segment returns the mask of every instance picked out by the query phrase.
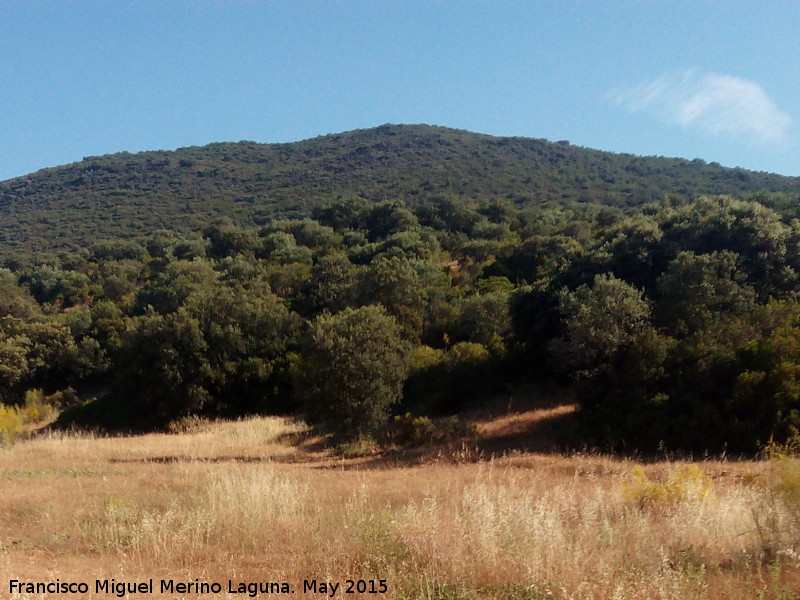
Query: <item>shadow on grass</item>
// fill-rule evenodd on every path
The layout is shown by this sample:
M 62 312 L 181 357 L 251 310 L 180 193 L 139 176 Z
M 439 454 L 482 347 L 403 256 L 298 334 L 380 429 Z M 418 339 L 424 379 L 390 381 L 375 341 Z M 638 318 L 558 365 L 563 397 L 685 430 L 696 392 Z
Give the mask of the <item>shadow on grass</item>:
M 475 434 L 436 443 L 424 443 L 412 446 L 398 446 L 386 448 L 374 454 L 348 459 L 339 459 L 339 463 L 316 466 L 321 469 L 384 469 L 410 467 L 439 462 L 445 464 L 460 464 L 473 463 L 497 457 L 524 453 L 567 454 L 581 447 L 577 404 L 569 393 L 563 389 L 526 386 L 515 390 L 513 394 L 488 400 L 478 407 L 459 416 L 475 425 Z
M 562 388 L 549 388 L 535 385 L 515 388 L 512 393 L 487 399 L 478 406 L 459 415 L 460 419 L 475 426 L 472 433 L 439 441 L 420 440 L 415 444 L 399 444 L 381 447 L 374 445 L 374 451 L 363 455 L 344 458 L 334 454 L 334 445 L 330 438 L 311 430 L 281 434 L 274 441 L 295 449 L 294 453 L 262 456 L 232 455 L 206 457 L 180 454 L 134 458 L 112 458 L 111 463 L 142 463 L 159 464 L 192 463 L 220 464 L 233 463 L 304 465 L 308 468 L 329 470 L 386 469 L 418 466 L 432 463 L 453 464 L 473 463 L 496 457 L 525 453 L 566 454 L 579 447 L 580 436 L 577 406 L 571 394 Z

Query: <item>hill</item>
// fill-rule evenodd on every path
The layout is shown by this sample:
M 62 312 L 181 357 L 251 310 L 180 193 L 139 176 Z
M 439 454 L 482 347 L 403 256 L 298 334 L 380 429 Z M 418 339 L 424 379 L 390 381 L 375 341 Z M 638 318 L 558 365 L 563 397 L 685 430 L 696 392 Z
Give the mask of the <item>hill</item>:
M 463 426 L 446 418 L 517 385 L 571 381 L 583 430 L 576 435 L 588 446 L 656 453 L 665 447 L 688 452 L 759 452 L 765 439 L 787 443 L 800 428 L 800 226 L 795 180 L 692 162 L 615 155 L 534 140 L 504 139 L 434 128 L 391 126 L 285 145 L 223 144 L 179 151 L 89 159 L 83 172 L 75 165 L 37 174 L 5 184 L 19 191 L 8 210 L 0 280 L 0 402 L 8 403 L 12 434 L 42 406 L 67 406 L 58 424 L 128 431 L 162 429 L 185 416 L 228 417 L 298 411 L 312 424 L 348 443 L 367 436 L 393 441 L 452 435 Z M 42 252 L 71 246 L 88 249 L 49 256 Z M 732 191 L 750 198 L 699 193 Z M 223 215 L 239 223 L 213 221 Z
M 701 194 L 745 194 L 762 190 L 800 194 L 800 178 L 723 167 L 703 161 L 609 153 L 575 146 L 568 143 L 516 137 L 497 137 L 427 125 L 386 125 L 376 128 L 329 135 L 289 144 L 223 143 L 165 151 L 103 155 L 0 182 L 0 242 L 9 250 L 43 251 L 83 247 L 102 239 L 133 236 L 164 228 L 184 232 L 200 230 L 216 217 L 228 216 L 243 225 L 261 224 L 276 216 L 308 216 L 313 207 L 337 197 L 360 196 L 373 201 L 399 198 L 412 205 L 447 195 L 479 200 L 504 197 L 519 205 L 579 202 L 621 206 L 640 205 L 665 198 L 687 199 Z

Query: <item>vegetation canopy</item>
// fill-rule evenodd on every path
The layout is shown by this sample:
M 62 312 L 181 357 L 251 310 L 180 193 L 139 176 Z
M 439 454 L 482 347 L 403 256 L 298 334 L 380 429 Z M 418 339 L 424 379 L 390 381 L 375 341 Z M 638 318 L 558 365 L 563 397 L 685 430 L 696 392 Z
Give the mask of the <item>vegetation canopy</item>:
M 393 419 L 435 418 L 458 412 L 521 383 L 557 381 L 574 387 L 581 407 L 578 444 L 650 452 L 665 446 L 673 450 L 754 453 L 767 441 L 784 442 L 800 424 L 800 301 L 800 183 L 794 179 L 689 161 L 610 154 L 542 140 L 498 138 L 427 126 L 386 126 L 283 145 L 225 144 L 167 152 L 98 157 L 0 184 L 0 259 L 0 395 L 9 431 L 20 428 L 15 416 L 32 389 L 62 406 L 59 422 L 112 430 L 162 429 L 185 417 L 300 412 L 341 439 L 380 437 Z

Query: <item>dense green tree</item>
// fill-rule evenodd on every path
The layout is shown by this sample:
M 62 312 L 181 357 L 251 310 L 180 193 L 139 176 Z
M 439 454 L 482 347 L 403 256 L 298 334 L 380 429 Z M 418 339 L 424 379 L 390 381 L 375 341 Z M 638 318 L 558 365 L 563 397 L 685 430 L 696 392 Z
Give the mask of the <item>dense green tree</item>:
M 424 323 L 425 297 L 418 274 L 410 261 L 404 258 L 379 256 L 373 260 L 363 272 L 360 284 L 359 297 L 361 304 L 382 304 L 389 314 L 396 318 L 406 336 L 410 339 L 418 339 L 421 334 Z
M 551 348 L 562 369 L 573 373 L 580 378 L 593 378 L 612 369 L 618 353 L 633 342 L 637 336 L 652 328 L 650 320 L 652 307 L 640 291 L 611 275 L 597 275 L 591 287 L 583 285 L 573 291 L 563 290 L 559 297 L 559 310 L 563 319 L 565 336 L 552 342 Z
M 113 261 L 129 259 L 130 260 L 142 260 L 148 252 L 142 244 L 134 240 L 116 240 L 103 240 L 92 245 L 89 249 L 90 254 L 95 261 Z
M 310 248 L 298 244 L 293 234 L 283 231 L 274 231 L 265 235 L 262 240 L 262 248 L 259 256 L 263 256 L 273 262 L 281 264 L 302 263 L 311 265 L 312 261 L 312 252 Z
M 218 261 L 214 264 L 214 268 L 220 275 L 218 280 L 228 285 L 237 285 L 246 288 L 256 287 L 262 290 L 266 289 L 262 286 L 266 285 L 268 290 L 269 269 L 265 263 L 240 256 L 228 257 Z
M 755 290 L 746 282 L 745 274 L 738 268 L 739 256 L 729 251 L 720 251 L 698 256 L 692 252 L 680 252 L 657 281 L 656 292 L 658 299 L 656 314 L 658 322 L 668 328 L 673 335 L 682 336 L 709 326 L 715 318 L 720 316 L 749 314 L 755 306 L 756 298 Z
M 41 314 L 41 308 L 28 290 L 18 285 L 18 277 L 9 270 L 5 269 L 0 269 L 0 317 L 8 316 L 23 319 L 28 319 Z
M 301 291 L 307 287 L 312 277 L 312 267 L 311 262 L 290 262 L 283 264 L 270 264 L 267 269 L 267 276 L 269 284 L 274 293 L 280 297 L 288 299 L 296 297 Z
M 117 303 L 124 304 L 132 302 L 139 285 L 139 278 L 144 266 L 141 262 L 131 259 L 121 259 L 123 260 L 103 261 L 98 265 L 94 278 L 98 283 L 104 297 Z
M 151 310 L 132 320 L 122 336 L 120 347 L 115 357 L 115 367 L 110 400 L 115 404 L 113 426 L 125 428 L 143 428 L 164 427 L 172 420 L 201 411 L 212 400 L 207 385 L 213 372 L 207 356 L 208 348 L 200 323 L 182 308 L 163 316 Z
M 584 254 L 584 249 L 580 242 L 571 237 L 560 234 L 548 235 L 537 235 L 532 236 L 513 248 L 509 256 L 499 259 L 496 265 L 491 266 L 486 270 L 491 274 L 504 275 L 515 281 L 533 283 L 539 281 L 548 281 L 569 267 L 574 260 Z
M 491 293 L 471 295 L 458 300 L 454 303 L 458 311 L 458 316 L 453 328 L 451 338 L 454 342 L 461 341 L 478 343 L 485 346 L 496 345 L 502 346 L 504 339 L 510 334 L 511 324 L 509 312 L 509 292 L 497 291 Z
M 441 231 L 471 234 L 475 225 L 480 221 L 482 216 L 478 213 L 475 206 L 467 202 L 464 198 L 451 196 L 435 198 L 432 202 L 420 206 L 414 211 L 422 224 Z
M 740 440 L 757 440 L 763 443 L 771 439 L 782 440 L 800 429 L 800 305 L 795 301 L 773 303 L 763 309 L 759 319 L 767 328 L 757 340 L 746 345 L 741 354 L 743 371 L 738 375 L 726 407 L 728 413 L 726 417 L 731 423 L 727 430 L 738 435 Z
M 87 330 L 83 332 L 83 336 L 93 340 L 97 345 L 97 371 L 102 372 L 110 367 L 112 357 L 120 350 L 122 337 L 127 327 L 127 320 L 121 308 L 111 300 L 101 300 L 92 304 L 90 308 L 90 323 Z
M 430 259 L 440 251 L 440 245 L 438 240 L 431 231 L 405 231 L 393 234 L 387 237 L 381 242 L 377 248 L 377 253 L 387 256 L 397 256 L 401 258 L 412 259 Z
M 222 219 L 214 222 L 203 231 L 203 235 L 209 241 L 208 255 L 213 258 L 220 258 L 245 253 L 255 253 L 261 246 L 255 231 L 238 227 L 229 219 Z
M 174 253 L 175 247 L 183 241 L 181 237 L 177 235 L 174 231 L 166 229 L 161 229 L 156 231 L 144 238 L 143 242 L 148 254 L 153 258 L 164 258 L 171 257 Z
M 674 400 L 668 379 L 670 354 L 675 351 L 675 340 L 647 326 L 632 333 L 627 342 L 614 350 L 611 364 L 579 377 L 576 383 L 577 397 L 581 406 L 582 419 L 589 437 L 583 442 L 597 444 L 608 449 L 621 449 L 654 452 L 665 443 L 672 448 L 677 439 L 675 432 L 683 433 L 673 418 Z M 700 450 L 707 450 L 715 446 L 707 438 L 697 439 L 698 430 L 694 429 L 692 435 L 704 445 Z M 676 447 L 691 448 L 690 444 Z
M 92 356 L 84 356 L 83 352 L 93 353 L 95 348 L 88 346 L 82 348 L 77 345 L 70 329 L 58 316 L 41 316 L 34 319 L 23 319 L 8 316 L 0 318 L 0 352 L 2 363 L 0 370 L 0 396 L 7 401 L 16 401 L 21 399 L 26 388 L 31 387 L 42 387 L 50 389 L 58 389 L 75 382 L 91 370 Z
M 315 208 L 312 213 L 313 218 L 322 224 L 331 227 L 337 231 L 353 230 L 362 229 L 365 225 L 366 216 L 370 208 L 370 202 L 362 197 L 354 196 L 342 199 L 341 197 L 335 201 L 323 204 Z
M 312 268 L 311 276 L 298 300 L 304 314 L 315 314 L 327 309 L 331 312 L 337 312 L 345 308 L 358 305 L 360 283 L 363 267 L 355 265 L 343 254 L 331 254 L 321 258 Z
M 477 210 L 482 215 L 486 217 L 491 223 L 504 224 L 513 224 L 517 216 L 517 208 L 513 203 L 506 199 L 491 199 L 481 204 Z
M 725 196 L 703 197 L 674 209 L 667 209 L 661 218 L 665 244 L 674 246 L 676 255 L 678 250 L 687 250 L 702 254 L 725 250 L 732 251 L 740 256 L 740 265 L 762 301 L 771 296 L 782 296 L 797 283 L 797 275 L 791 268 L 787 268 L 787 245 L 791 232 L 776 212 L 757 203 L 744 201 Z
M 69 307 L 84 302 L 93 290 L 90 279 L 84 273 L 46 265 L 42 265 L 33 270 L 32 274 L 26 279 L 32 294 L 40 303 L 53 302 Z
M 27 358 L 30 346 L 30 340 L 22 335 L 9 335 L 4 332 L 0 332 L 0 401 L 7 403 L 18 400 L 17 394 L 20 383 L 25 381 L 30 375 Z
M 219 276 L 209 261 L 197 259 L 192 261 L 176 260 L 169 263 L 162 269 L 152 275 L 147 284 L 139 292 L 135 300 L 135 309 L 140 313 L 145 311 L 151 305 L 158 313 L 165 314 L 177 311 L 185 302 L 193 292 L 213 285 Z
M 341 242 L 341 236 L 335 232 L 333 228 L 323 225 L 317 221 L 310 219 L 299 219 L 297 220 L 282 220 L 274 221 L 262 229 L 261 233 L 262 237 L 267 237 L 271 234 L 279 232 L 290 234 L 293 239 L 294 243 L 313 249 L 322 248 L 334 248 L 339 246 Z
M 199 238 L 197 239 L 188 239 L 178 242 L 173 249 L 173 254 L 176 259 L 189 261 L 206 257 L 208 253 L 209 244 L 207 239 Z
M 399 201 L 384 201 L 376 204 L 369 209 L 365 219 L 365 224 L 369 241 L 375 241 L 381 240 L 391 235 L 417 228 L 419 224 L 416 216 Z
M 655 218 L 645 215 L 638 215 L 616 223 L 603 232 L 603 242 L 597 253 L 604 259 L 606 269 L 617 277 L 639 288 L 651 288 L 655 277 L 664 269 L 667 258 L 667 250 L 661 245 L 663 234 Z
M 353 309 L 349 308 L 335 314 L 324 313 L 312 321 L 301 348 L 301 363 L 296 377 L 295 394 L 312 422 L 320 424 L 341 438 L 346 439 L 375 435 L 386 423 L 391 407 L 399 401 L 403 384 L 408 370 L 410 348 L 401 334 L 401 330 L 395 319 L 380 306 L 368 306 Z
M 286 399 L 291 393 L 289 385 L 294 358 L 290 355 L 295 347 L 300 324 L 299 317 L 288 309 L 285 303 L 272 293 L 267 283 L 262 281 L 261 285 L 218 285 L 194 293 L 187 303 L 187 312 L 198 322 L 206 348 L 202 357 L 208 365 L 208 374 L 203 383 L 209 397 L 207 409 L 230 415 L 284 411 L 292 408 Z

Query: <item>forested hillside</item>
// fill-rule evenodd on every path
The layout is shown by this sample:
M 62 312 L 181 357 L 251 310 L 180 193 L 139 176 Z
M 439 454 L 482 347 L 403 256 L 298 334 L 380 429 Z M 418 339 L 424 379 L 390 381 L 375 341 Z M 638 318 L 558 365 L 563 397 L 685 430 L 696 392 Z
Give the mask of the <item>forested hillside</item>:
M 99 156 L 0 183 L 0 230 L 4 253 L 84 248 L 98 241 L 146 235 L 160 228 L 185 233 L 201 231 L 214 218 L 226 215 L 242 226 L 262 225 L 277 217 L 307 217 L 320 204 L 342 197 L 361 197 L 373 202 L 398 199 L 414 208 L 447 196 L 479 201 L 502 199 L 521 207 L 575 202 L 616 206 L 636 206 L 664 199 L 688 199 L 703 194 L 731 194 L 737 196 L 759 191 L 800 193 L 800 179 L 722 167 L 699 160 L 645 157 L 596 151 L 559 142 L 525 138 L 501 138 L 450 129 L 418 125 L 387 125 L 377 128 L 324 136 L 291 144 L 223 143 L 165 151 Z
M 791 438 L 800 426 L 800 231 L 796 180 L 685 161 L 614 155 L 535 140 L 493 138 L 443 129 L 388 126 L 288 145 L 222 144 L 174 152 L 102 157 L 3 183 L 5 268 L 0 271 L 0 397 L 0 437 L 12 437 L 21 425 L 11 417 L 52 404 L 64 409 L 58 423 L 111 430 L 160 429 L 189 415 L 224 416 L 297 412 L 337 440 L 384 439 L 444 434 L 458 422 L 434 418 L 453 414 L 524 382 L 554 381 L 573 386 L 581 406 L 581 444 L 648 452 L 661 448 L 755 453 L 766 441 Z M 743 195 L 695 195 L 698 190 L 728 191 Z

